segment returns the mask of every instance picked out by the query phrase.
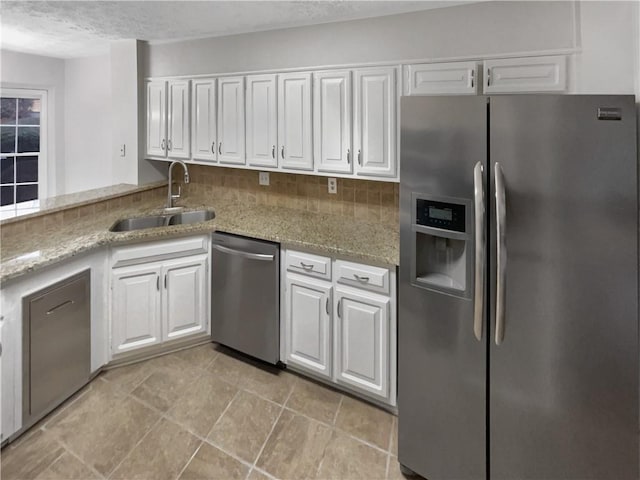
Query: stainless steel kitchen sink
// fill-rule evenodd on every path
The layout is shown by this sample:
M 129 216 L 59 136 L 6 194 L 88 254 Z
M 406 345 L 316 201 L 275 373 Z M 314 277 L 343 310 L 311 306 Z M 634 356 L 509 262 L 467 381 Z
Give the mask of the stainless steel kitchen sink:
M 133 218 L 129 218 L 121 220 L 112 225 L 109 230 L 113 232 L 125 232 L 142 229 L 174 225 L 189 224 L 207 221 L 215 218 L 215 212 L 211 210 L 195 210 L 197 211 L 183 212 L 177 214 L 155 215 Z

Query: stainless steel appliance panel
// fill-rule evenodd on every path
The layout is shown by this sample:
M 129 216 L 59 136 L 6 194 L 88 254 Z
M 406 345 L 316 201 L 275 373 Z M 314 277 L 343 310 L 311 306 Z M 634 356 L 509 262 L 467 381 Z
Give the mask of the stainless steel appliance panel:
M 426 194 L 443 198 L 474 199 L 474 167 L 479 161 L 486 172 L 487 133 L 486 126 L 487 105 L 485 97 L 412 97 L 402 99 L 400 217 L 400 252 L 398 334 L 399 338 L 398 400 L 399 408 L 399 461 L 404 466 L 431 480 L 484 478 L 486 465 L 485 433 L 486 339 L 477 340 L 473 324 L 474 298 L 465 298 L 412 285 L 413 239 L 414 194 Z M 468 212 L 475 221 L 472 208 Z M 475 247 L 473 240 L 468 246 Z
M 90 380 L 90 272 L 86 271 L 57 283 L 23 299 L 23 426 L 29 425 L 55 407 Z
M 490 290 L 495 285 L 504 301 L 492 294 L 490 317 L 490 470 L 492 479 L 638 479 L 638 279 L 637 163 L 633 96 L 491 96 L 490 113 L 490 149 L 491 187 L 495 189 L 496 174 L 503 176 L 505 209 L 502 252 L 496 250 L 502 241 L 497 236 L 496 198 L 501 199 L 503 192 L 492 190 L 490 214 L 491 257 L 503 259 L 504 282 L 494 262 L 491 269 Z M 621 120 L 598 120 L 598 108 L 620 109 Z
M 212 260 L 212 340 L 252 356 L 273 364 L 279 362 L 280 294 L 279 269 L 279 244 L 221 233 L 215 233 L 213 237 Z

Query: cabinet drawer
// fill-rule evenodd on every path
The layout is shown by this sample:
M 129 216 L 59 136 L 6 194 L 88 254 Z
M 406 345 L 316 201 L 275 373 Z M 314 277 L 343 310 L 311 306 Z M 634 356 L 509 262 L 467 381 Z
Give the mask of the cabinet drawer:
M 286 257 L 286 265 L 288 270 L 326 280 L 331 280 L 331 259 L 327 257 L 321 256 L 289 250 L 287 250 Z
M 390 291 L 389 278 L 390 277 L 388 269 L 366 265 L 340 260 L 336 260 L 335 265 L 337 283 L 340 283 L 388 295 Z

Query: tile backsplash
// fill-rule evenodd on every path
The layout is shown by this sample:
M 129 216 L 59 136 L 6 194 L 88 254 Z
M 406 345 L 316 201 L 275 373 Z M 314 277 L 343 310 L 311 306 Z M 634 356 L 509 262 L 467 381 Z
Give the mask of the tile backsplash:
M 259 186 L 259 172 L 239 169 L 191 164 L 189 168 L 191 183 L 183 187 L 183 195 L 213 201 L 216 197 L 239 202 L 244 205 L 265 205 L 289 208 L 317 213 L 332 214 L 355 219 L 359 221 L 380 223 L 391 226 L 398 227 L 398 207 L 399 187 L 397 183 L 337 178 L 337 194 L 328 194 L 327 178 L 311 175 L 270 172 L 270 186 Z

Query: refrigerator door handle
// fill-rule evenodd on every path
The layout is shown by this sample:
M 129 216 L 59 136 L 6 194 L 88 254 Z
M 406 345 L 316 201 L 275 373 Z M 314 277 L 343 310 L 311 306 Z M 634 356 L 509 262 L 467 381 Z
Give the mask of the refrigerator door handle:
M 506 203 L 504 181 L 502 170 L 499 162 L 495 162 L 495 177 L 496 217 L 496 241 L 497 245 L 496 252 L 496 295 L 495 318 L 495 344 L 499 345 L 503 342 L 505 333 L 505 286 L 507 257 L 506 244 Z
M 484 311 L 484 294 L 486 250 L 485 221 L 485 202 L 483 178 L 483 166 L 481 162 L 477 162 L 474 168 L 474 202 L 475 224 L 475 272 L 474 305 L 474 317 L 473 328 L 475 336 L 479 342 L 482 338 L 483 321 Z

